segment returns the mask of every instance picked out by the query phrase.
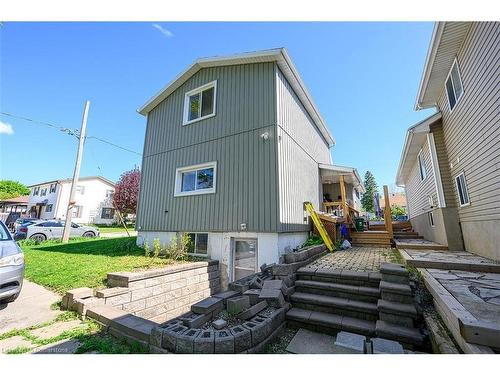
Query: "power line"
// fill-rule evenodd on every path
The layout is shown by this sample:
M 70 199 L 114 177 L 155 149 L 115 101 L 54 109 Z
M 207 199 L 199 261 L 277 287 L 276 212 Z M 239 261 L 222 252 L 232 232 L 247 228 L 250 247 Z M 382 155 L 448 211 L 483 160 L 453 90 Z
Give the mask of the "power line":
M 20 116 L 5 112 L 0 112 L 0 114 L 7 116 L 36 124 L 42 125 L 56 129 L 69 135 L 72 135 L 79 138 L 80 134 L 79 130 L 62 127 L 58 125 L 21 116 Z M 137 155 L 142 156 L 142 154 L 104 139 L 99 137 L 93 136 L 87 136 L 86 139 L 94 139 L 101 142 L 128 152 L 133 153 Z

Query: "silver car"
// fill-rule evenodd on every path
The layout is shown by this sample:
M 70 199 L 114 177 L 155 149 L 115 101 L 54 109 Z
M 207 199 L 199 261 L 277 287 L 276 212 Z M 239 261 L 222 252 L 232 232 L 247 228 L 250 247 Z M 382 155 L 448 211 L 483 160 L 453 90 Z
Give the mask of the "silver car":
M 0 221 L 0 302 L 13 302 L 19 295 L 21 291 L 25 269 L 24 256 L 20 247 L 12 238 L 8 230 L 4 224 Z
M 30 225 L 24 226 L 26 235 L 25 238 L 32 239 L 37 242 L 41 242 L 50 239 L 58 239 L 62 238 L 64 229 L 65 221 L 61 220 L 48 220 L 45 221 L 34 223 Z M 81 225 L 71 222 L 70 237 L 99 237 L 99 229 L 96 227 Z

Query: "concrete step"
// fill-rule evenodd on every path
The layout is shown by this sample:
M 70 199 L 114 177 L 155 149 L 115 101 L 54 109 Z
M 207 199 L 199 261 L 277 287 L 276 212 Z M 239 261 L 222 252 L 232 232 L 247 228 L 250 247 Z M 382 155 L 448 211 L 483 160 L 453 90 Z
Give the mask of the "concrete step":
M 401 303 L 388 301 L 380 299 L 377 304 L 379 315 L 380 320 L 393 324 L 410 328 L 414 328 L 414 321 L 417 317 L 417 312 L 414 304 L 410 303 Z
M 360 272 L 338 269 L 320 269 L 304 267 L 297 270 L 297 280 L 309 280 L 335 283 L 370 287 L 374 287 L 378 288 L 381 278 L 381 273 L 372 271 L 370 272 Z
M 403 240 L 406 239 L 424 239 L 424 237 L 418 234 L 394 234 L 394 238 Z
M 381 320 L 376 321 L 376 335 L 379 337 L 397 341 L 408 344 L 414 345 L 418 347 L 422 346 L 424 340 L 424 336 L 420 332 L 418 329 L 401 326 L 394 324 L 389 323 Z
M 295 285 L 297 292 L 301 292 L 324 295 L 343 298 L 376 303 L 380 297 L 380 292 L 378 288 L 372 287 L 367 287 L 356 285 L 343 284 L 339 283 L 317 281 L 311 280 L 297 280 Z
M 330 313 L 343 316 L 347 316 L 360 319 L 374 321 L 378 320 L 378 315 L 377 304 L 370 302 L 366 302 L 322 295 L 314 294 L 310 293 L 296 292 L 291 297 L 292 306 L 316 311 Z
M 330 313 L 307 310 L 294 307 L 287 312 L 286 317 L 288 323 L 292 323 L 292 325 L 321 332 L 326 332 L 335 333 L 339 331 L 346 331 L 374 337 L 375 331 L 375 322 Z

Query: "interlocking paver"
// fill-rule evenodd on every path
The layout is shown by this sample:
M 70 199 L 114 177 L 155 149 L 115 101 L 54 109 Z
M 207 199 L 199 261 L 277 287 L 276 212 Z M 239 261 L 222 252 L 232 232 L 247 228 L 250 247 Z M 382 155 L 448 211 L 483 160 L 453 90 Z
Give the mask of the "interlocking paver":
M 337 251 L 327 254 L 308 265 L 309 268 L 324 269 L 338 269 L 349 270 L 358 272 L 375 271 L 379 271 L 381 263 L 390 262 L 392 249 L 371 247 L 354 247 L 347 250 Z

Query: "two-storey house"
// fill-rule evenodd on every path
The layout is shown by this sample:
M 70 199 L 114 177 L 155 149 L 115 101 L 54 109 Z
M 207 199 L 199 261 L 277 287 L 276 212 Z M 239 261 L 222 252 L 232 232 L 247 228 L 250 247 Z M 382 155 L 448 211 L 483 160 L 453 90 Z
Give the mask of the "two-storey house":
M 435 26 L 417 97 L 416 110 L 436 107 L 437 113 L 408 129 L 397 176 L 397 185 L 405 186 L 409 213 L 413 227 L 427 238 L 448 246 L 450 250 L 465 250 L 500 261 L 500 133 L 500 22 L 438 22 Z
M 284 48 L 228 56 L 199 59 L 138 110 L 148 119 L 143 156 L 141 185 L 137 219 L 138 244 L 158 238 L 165 243 L 180 232 L 189 233 L 194 242 L 193 253 L 219 259 L 224 275 L 230 280 L 238 279 L 256 271 L 264 263 L 278 262 L 282 254 L 302 244 L 306 239 L 311 228 L 302 204 L 310 200 L 316 209 L 321 209 L 323 200 L 323 179 L 326 185 L 338 183 L 340 174 L 345 175 L 348 192 L 359 198 L 360 182 L 352 168 L 336 167 L 332 165 L 330 152 L 334 139 Z
M 115 213 L 112 203 L 112 199 L 114 192 L 114 184 L 102 176 L 81 177 L 76 188 L 75 201 L 72 213 L 72 221 L 76 223 L 81 223 L 110 224 L 114 222 Z M 29 186 L 31 191 L 28 200 L 28 216 L 43 219 L 65 219 L 70 195 L 71 185 L 72 179 L 64 179 L 45 182 Z

